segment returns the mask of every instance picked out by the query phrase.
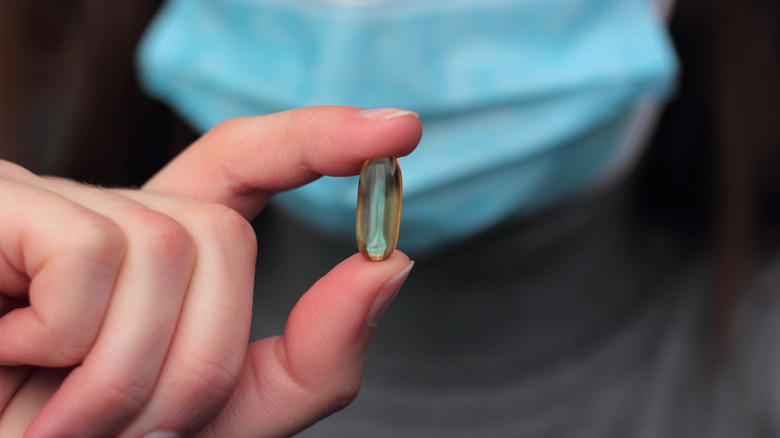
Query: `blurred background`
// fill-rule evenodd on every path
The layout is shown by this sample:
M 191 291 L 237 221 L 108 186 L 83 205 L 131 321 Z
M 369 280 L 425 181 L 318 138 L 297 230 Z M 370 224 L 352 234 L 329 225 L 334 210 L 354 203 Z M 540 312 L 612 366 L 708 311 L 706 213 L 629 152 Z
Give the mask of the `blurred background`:
M 157 1 L 106 2 L 102 1 L 39 1 L 1 0 L 0 5 L 0 156 L 41 173 L 64 175 L 96 184 L 115 185 L 139 185 L 193 137 L 178 139 L 178 135 L 191 136 L 164 106 L 144 97 L 137 87 L 134 60 L 135 47 L 148 22 L 161 3 Z

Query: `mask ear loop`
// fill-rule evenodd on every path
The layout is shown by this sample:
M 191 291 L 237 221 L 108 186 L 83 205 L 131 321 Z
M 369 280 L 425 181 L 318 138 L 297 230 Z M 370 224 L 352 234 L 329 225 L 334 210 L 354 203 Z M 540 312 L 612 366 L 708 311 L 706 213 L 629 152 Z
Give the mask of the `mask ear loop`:
M 626 132 L 619 145 L 612 160 L 607 164 L 601 177 L 594 182 L 586 193 L 596 192 L 620 179 L 632 169 L 647 146 L 657 123 L 661 115 L 663 103 L 653 100 L 646 100 L 639 103 L 632 111 L 631 119 L 628 124 Z M 652 5 L 658 14 L 668 25 L 677 2 L 677 0 L 652 0 Z
M 591 186 L 589 191 L 596 191 L 617 181 L 633 169 L 647 146 L 661 114 L 663 105 L 655 100 L 646 100 L 639 103 L 633 110 L 625 132 L 614 155 L 606 165 L 602 174 Z

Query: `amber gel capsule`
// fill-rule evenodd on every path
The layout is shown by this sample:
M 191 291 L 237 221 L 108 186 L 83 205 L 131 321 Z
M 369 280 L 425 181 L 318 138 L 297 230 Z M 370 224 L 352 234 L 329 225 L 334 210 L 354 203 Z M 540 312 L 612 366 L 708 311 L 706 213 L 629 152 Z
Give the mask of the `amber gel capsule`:
M 362 255 L 370 260 L 378 261 L 388 258 L 396 246 L 399 233 L 402 196 L 402 182 L 400 168 L 396 159 L 391 157 L 370 159 L 365 161 L 360 174 L 357 203 L 356 231 L 358 247 Z

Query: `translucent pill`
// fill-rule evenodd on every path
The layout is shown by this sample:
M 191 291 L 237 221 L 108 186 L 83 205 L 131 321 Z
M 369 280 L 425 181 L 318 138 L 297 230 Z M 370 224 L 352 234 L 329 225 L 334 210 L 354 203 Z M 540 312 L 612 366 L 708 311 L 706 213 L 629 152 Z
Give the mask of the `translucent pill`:
M 391 157 L 371 159 L 365 161 L 360 174 L 357 203 L 356 231 L 358 247 L 363 256 L 370 260 L 383 260 L 390 256 L 396 246 L 399 233 L 402 198 L 402 182 L 400 168 L 396 159 Z

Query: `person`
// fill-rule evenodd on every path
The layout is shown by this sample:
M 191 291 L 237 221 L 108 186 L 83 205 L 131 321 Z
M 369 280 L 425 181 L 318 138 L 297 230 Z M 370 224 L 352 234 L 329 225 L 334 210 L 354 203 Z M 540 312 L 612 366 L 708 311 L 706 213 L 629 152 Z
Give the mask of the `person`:
M 354 174 L 364 157 L 409 154 L 419 138 L 419 123 L 407 111 L 385 110 L 363 113 L 353 108 L 319 107 L 221 123 L 137 191 L 105 190 L 37 176 L 10 164 L 3 170 L 11 212 L 4 223 L 35 231 L 11 234 L 5 296 L 29 297 L 31 306 L 3 314 L 4 325 L 27 309 L 64 317 L 50 334 L 67 338 L 36 338 L 34 329 L 3 340 L 28 356 L 20 362 L 35 365 L 82 365 L 73 371 L 40 367 L 28 380 L 29 367 L 3 367 L 6 405 L 0 424 L 13 437 L 36 415 L 28 433 L 96 435 L 138 435 L 157 429 L 188 434 L 204 427 L 206 436 L 283 435 L 292 433 L 348 402 L 355 394 L 368 335 L 410 266 L 400 252 L 388 262 L 369 264 L 350 258 L 322 279 L 295 305 L 296 295 L 350 252 L 337 226 L 311 217 L 337 215 L 339 192 L 324 182 L 281 199 L 256 222 L 262 252 L 257 268 L 253 339 L 279 332 L 287 309 L 293 308 L 283 336 L 250 343 L 244 370 L 236 384 L 208 378 L 237 376 L 245 343 L 252 242 L 244 221 L 220 203 L 248 218 L 254 216 L 272 193 L 299 185 L 319 174 Z M 635 117 L 636 96 L 647 96 L 647 89 L 617 97 L 618 104 L 586 108 L 616 108 L 574 143 L 613 146 L 594 155 L 555 155 L 555 162 L 571 162 L 541 184 L 546 201 L 535 205 L 538 195 L 484 227 L 471 228 L 455 214 L 432 228 L 405 222 L 400 245 L 418 260 L 413 274 L 386 315 L 368 354 L 362 391 L 355 404 L 300 434 L 306 436 L 754 436 L 775 431 L 772 384 L 772 320 L 777 311 L 773 279 L 745 296 L 744 307 L 710 291 L 714 285 L 731 293 L 745 265 L 744 216 L 755 187 L 745 186 L 747 154 L 724 150 L 725 213 L 712 212 L 725 259 L 712 268 L 703 249 L 700 187 L 659 178 L 658 168 L 632 172 L 632 155 L 614 167 L 602 165 L 618 151 L 637 151 L 643 142 L 621 134 Z M 754 145 L 776 138 L 763 117 L 745 119 L 743 101 L 701 101 L 698 69 L 719 67 L 718 87 L 728 90 L 744 78 L 743 65 L 755 65 L 772 27 L 759 27 L 743 56 L 752 63 L 723 63 L 718 51 L 696 52 L 681 35 L 708 38 L 685 27 L 710 19 L 724 40 L 714 42 L 722 51 L 754 16 L 777 17 L 777 6 L 722 6 L 728 13 L 703 13 L 701 3 L 681 0 L 672 15 L 684 71 L 678 98 L 668 107 L 642 166 L 658 160 L 671 167 L 686 157 L 700 170 L 707 155 L 684 144 L 711 148 L 712 139 L 701 135 L 711 111 L 722 111 L 717 141 L 734 141 L 735 134 L 746 134 Z M 41 281 L 27 284 L 17 248 L 69 266 L 81 266 L 85 229 L 76 221 L 35 220 L 65 215 L 58 207 L 85 215 L 86 231 L 95 231 L 95 216 L 110 218 L 99 241 L 120 231 L 123 256 L 103 279 L 118 274 L 116 285 L 89 282 L 97 289 L 114 289 L 108 303 L 90 302 L 86 309 L 107 318 L 84 317 L 85 308 L 63 313 L 60 302 L 37 299 Z M 415 206 L 415 197 L 438 207 L 463 194 L 477 211 L 467 189 L 477 185 L 486 201 L 476 213 L 497 210 L 488 200 L 502 198 L 502 189 L 519 198 L 516 187 L 500 173 L 484 172 L 438 198 L 423 198 L 425 182 L 441 183 L 426 157 L 429 138 L 467 139 L 478 153 L 491 154 L 493 146 L 466 135 L 471 127 L 494 122 L 507 112 L 488 112 L 490 117 L 472 119 L 474 100 L 433 117 L 435 107 L 416 108 L 427 128 L 421 146 L 402 166 L 408 174 L 408 217 L 426 217 Z M 772 62 L 766 63 L 757 81 L 765 116 L 777 107 Z M 212 124 L 195 94 L 186 94 L 189 105 L 164 95 L 199 128 Z M 672 61 L 660 51 L 652 95 L 665 96 Z M 44 345 L 59 347 L 75 340 L 84 349 L 57 364 Z M 159 306 L 166 280 L 178 285 L 180 305 Z M 296 82 L 283 62 L 273 64 L 288 82 L 267 82 L 273 92 Z M 178 261 L 165 250 L 188 252 L 192 268 L 176 269 Z M 748 319 L 728 318 L 726 304 L 749 310 Z M 219 16 L 232 25 L 258 16 L 227 13 Z M 21 246 L 12 238 L 47 234 L 52 237 Z M 282 7 L 282 17 L 300 20 L 307 10 Z M 170 248 L 160 246 L 157 232 L 183 240 Z M 198 70 L 186 69 L 180 84 L 198 84 Z M 344 19 L 340 31 L 377 29 Z M 453 149 L 477 163 L 480 156 L 453 142 Z M 220 36 L 213 21 L 198 29 L 208 37 Z M 586 13 L 567 16 L 602 30 Z M 156 314 L 167 330 L 145 329 Z M 490 71 L 468 70 L 480 85 Z M 198 3 L 183 16 L 198 24 Z M 561 16 L 537 10 L 527 20 Z M 414 173 L 418 155 L 430 174 Z M 214 102 L 240 109 L 244 99 Z M 79 328 L 97 343 L 84 348 Z M 278 15 L 269 14 L 263 24 L 279 26 Z M 655 196 L 673 182 L 660 207 Z M 685 55 L 716 57 L 691 64 Z M 537 93 L 535 102 L 562 109 Z M 560 172 L 585 164 L 592 172 Z M 78 276 L 49 274 L 55 283 Z M 309 202 L 327 194 L 325 207 Z M 459 163 L 447 160 L 445 170 L 460 169 Z M 102 251 L 101 262 L 112 264 L 111 254 Z M 524 130 L 523 137 L 548 132 L 542 130 Z M 171 1 L 169 12 L 189 4 Z M 134 279 L 152 280 L 148 291 Z M 5 309 L 29 303 L 4 301 Z M 731 344 L 712 346 L 725 335 Z M 508 173 L 516 177 L 538 167 Z M 570 175 L 569 185 L 553 182 Z M 763 185 L 762 202 L 772 195 Z M 101 279 L 93 270 L 82 277 Z

